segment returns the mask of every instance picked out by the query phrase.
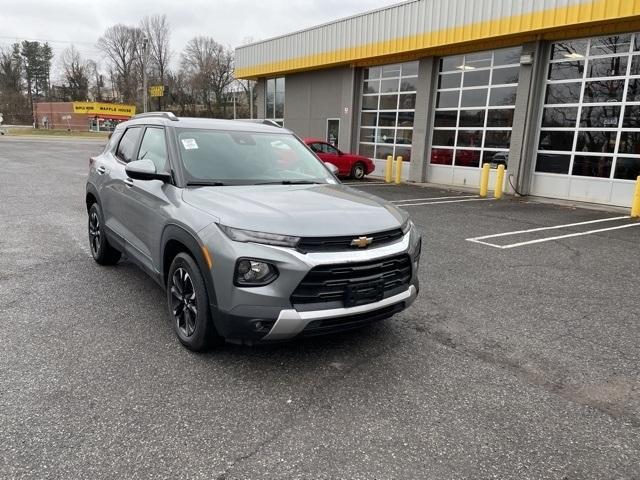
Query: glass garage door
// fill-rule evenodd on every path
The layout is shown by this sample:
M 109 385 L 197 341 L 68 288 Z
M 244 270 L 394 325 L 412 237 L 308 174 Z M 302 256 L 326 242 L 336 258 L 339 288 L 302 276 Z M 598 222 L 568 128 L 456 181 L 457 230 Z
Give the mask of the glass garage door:
M 640 34 L 622 34 L 613 36 L 558 42 L 551 46 L 543 103 L 535 167 L 531 193 L 536 195 L 626 206 L 630 204 L 634 180 L 640 173 Z
M 478 185 L 480 168 L 486 161 L 495 166 L 499 164 L 507 165 L 516 99 L 516 93 L 519 75 L 521 47 L 444 57 L 440 60 L 432 138 L 432 147 L 428 175 L 428 181 L 436 183 Z
M 373 159 L 376 163 L 376 171 L 381 174 L 385 166 L 387 155 L 402 156 L 404 161 L 410 162 L 416 98 L 416 94 L 418 74 L 418 62 L 414 62 L 373 67 L 364 69 L 362 87 L 358 150 L 359 154 Z

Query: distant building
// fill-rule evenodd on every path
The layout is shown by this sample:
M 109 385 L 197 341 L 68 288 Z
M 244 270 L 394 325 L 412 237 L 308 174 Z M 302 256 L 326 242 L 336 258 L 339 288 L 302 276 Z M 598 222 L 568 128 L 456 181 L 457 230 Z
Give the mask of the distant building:
M 61 129 L 67 129 L 77 131 L 99 131 L 112 130 L 119 122 L 127 120 L 135 115 L 136 107 L 132 105 L 114 103 L 92 102 L 40 102 L 34 104 L 34 116 L 40 128 Z

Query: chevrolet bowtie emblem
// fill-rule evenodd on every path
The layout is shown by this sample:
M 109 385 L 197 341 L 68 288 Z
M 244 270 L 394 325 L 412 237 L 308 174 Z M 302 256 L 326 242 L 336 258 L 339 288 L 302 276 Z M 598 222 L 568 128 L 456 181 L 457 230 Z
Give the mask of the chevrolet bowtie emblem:
M 372 243 L 373 239 L 372 237 L 371 237 L 362 236 L 352 240 L 350 245 L 353 246 L 360 248 L 365 248 Z

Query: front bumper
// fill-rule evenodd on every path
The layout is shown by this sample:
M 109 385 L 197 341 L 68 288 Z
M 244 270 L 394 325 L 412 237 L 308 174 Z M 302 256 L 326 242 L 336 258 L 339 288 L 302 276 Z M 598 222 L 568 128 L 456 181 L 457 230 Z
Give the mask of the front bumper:
M 308 311 L 300 312 L 294 309 L 286 309 L 281 311 L 275 323 L 269 332 L 262 340 L 266 341 L 283 340 L 292 338 L 303 332 L 309 323 L 318 320 L 325 320 L 343 317 L 348 317 L 378 311 L 397 304 L 404 303 L 403 308 L 407 308 L 415 299 L 417 295 L 417 288 L 411 284 L 407 290 L 399 294 L 389 297 L 377 302 L 348 308 L 340 308 L 325 310 Z
M 231 241 L 223 235 L 216 225 L 203 234 L 203 242 L 209 246 L 213 259 L 212 277 L 216 297 L 211 303 L 212 317 L 219 334 L 234 343 L 255 343 L 285 340 L 300 335 L 315 335 L 354 328 L 359 325 L 391 316 L 409 306 L 414 300 L 419 290 L 417 269 L 420 252 L 420 234 L 415 228 L 403 236 L 399 241 L 375 248 L 349 251 L 302 253 L 289 248 Z M 412 275 L 404 290 L 397 290 L 379 301 L 343 308 L 335 302 L 324 307 L 301 309 L 291 303 L 290 296 L 313 267 L 337 264 L 356 263 L 393 257 L 402 254 L 408 254 L 412 263 Z M 279 277 L 270 284 L 260 287 L 236 287 L 232 281 L 236 260 L 241 257 L 260 259 L 274 264 L 280 273 Z

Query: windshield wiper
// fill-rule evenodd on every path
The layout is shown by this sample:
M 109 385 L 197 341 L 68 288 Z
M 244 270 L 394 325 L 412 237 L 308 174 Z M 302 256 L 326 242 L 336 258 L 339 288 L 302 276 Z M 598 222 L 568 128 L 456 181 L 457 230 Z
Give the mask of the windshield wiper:
M 190 181 L 185 184 L 188 186 L 225 186 L 225 183 L 217 181 Z
M 276 181 L 260 182 L 253 184 L 256 185 L 268 185 L 272 184 L 291 185 L 314 184 L 323 184 L 324 182 L 315 181 L 309 180 L 280 180 Z

